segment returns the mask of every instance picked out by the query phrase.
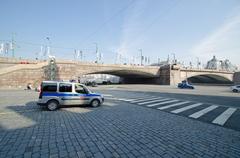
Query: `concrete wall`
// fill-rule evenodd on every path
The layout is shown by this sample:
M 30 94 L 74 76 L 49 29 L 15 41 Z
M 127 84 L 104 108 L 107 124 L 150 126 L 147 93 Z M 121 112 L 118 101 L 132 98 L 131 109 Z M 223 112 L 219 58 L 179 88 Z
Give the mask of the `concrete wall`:
M 234 84 L 240 84 L 240 72 L 236 72 L 235 74 L 234 72 L 233 79 Z
M 42 80 L 44 80 L 44 72 L 43 68 L 39 68 L 41 69 L 33 69 L 35 70 L 29 69 L 24 69 L 16 71 L 2 75 L 0 75 L 0 88 L 26 88 L 26 86 L 29 82 L 30 83 L 35 87 L 37 87 Z
M 170 85 L 171 83 L 171 78 L 170 74 L 171 70 L 171 66 L 169 65 L 164 66 L 160 67 L 160 74 L 158 80 L 156 80 L 157 85 L 158 84 L 165 85 Z

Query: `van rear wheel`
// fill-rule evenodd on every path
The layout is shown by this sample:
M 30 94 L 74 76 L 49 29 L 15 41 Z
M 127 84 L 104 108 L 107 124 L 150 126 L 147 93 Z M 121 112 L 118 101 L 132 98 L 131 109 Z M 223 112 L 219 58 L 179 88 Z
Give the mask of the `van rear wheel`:
M 93 107 L 96 107 L 100 106 L 100 101 L 96 99 L 94 99 L 91 103 L 90 105 Z
M 52 100 L 48 102 L 47 105 L 48 110 L 53 111 L 57 109 L 59 104 L 58 103 L 57 101 L 53 100 Z
M 233 89 L 233 92 L 237 93 L 239 91 L 237 89 Z

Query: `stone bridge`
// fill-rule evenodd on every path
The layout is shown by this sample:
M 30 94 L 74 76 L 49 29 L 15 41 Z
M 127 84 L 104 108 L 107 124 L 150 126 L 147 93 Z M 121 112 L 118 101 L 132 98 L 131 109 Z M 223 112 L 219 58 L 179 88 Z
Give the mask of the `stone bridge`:
M 171 85 L 175 85 L 180 82 L 187 79 L 195 83 L 231 83 L 236 80 L 239 81 L 239 75 L 235 75 L 231 72 L 211 70 L 187 69 L 182 68 L 177 65 L 169 65 L 160 67 L 154 66 L 135 66 L 127 65 L 105 64 L 101 64 L 82 62 L 66 61 L 60 60 L 56 60 L 56 80 L 62 80 L 77 79 L 77 78 L 87 74 L 108 74 L 115 75 L 121 77 L 124 83 L 137 83 L 156 84 Z M 32 61 L 24 64 L 16 61 L 12 62 L 9 61 L 4 63 L 0 61 L 0 87 L 25 87 L 27 83 L 32 83 L 35 87 L 43 80 L 49 80 L 49 75 L 47 72 L 49 63 L 47 61 L 43 62 L 36 62 Z
M 234 72 L 222 71 L 217 70 L 201 69 L 190 69 L 182 68 L 177 65 L 172 65 L 171 68 L 170 78 L 171 78 L 170 84 L 173 85 L 175 85 L 180 82 L 184 80 L 187 80 L 194 83 L 203 83 L 220 84 L 230 84 L 234 82 Z

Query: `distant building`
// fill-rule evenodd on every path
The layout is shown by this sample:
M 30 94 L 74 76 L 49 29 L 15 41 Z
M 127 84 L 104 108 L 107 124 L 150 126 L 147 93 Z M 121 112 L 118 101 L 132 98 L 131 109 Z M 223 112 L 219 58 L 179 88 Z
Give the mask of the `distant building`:
M 228 59 L 222 60 L 217 60 L 217 59 L 214 55 L 213 58 L 207 62 L 207 64 L 205 68 L 207 69 L 218 70 L 230 71 L 234 72 L 238 70 L 237 66 L 233 65 Z

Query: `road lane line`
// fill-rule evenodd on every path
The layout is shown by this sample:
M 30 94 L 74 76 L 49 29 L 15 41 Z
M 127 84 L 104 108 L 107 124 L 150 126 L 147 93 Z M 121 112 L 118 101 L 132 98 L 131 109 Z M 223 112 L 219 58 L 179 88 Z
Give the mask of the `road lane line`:
M 164 99 L 160 97 L 157 99 L 156 99 L 149 101 L 137 103 L 137 104 L 142 105 L 156 102 L 161 101 Z
M 211 122 L 215 124 L 222 125 L 223 126 L 226 122 L 237 109 L 235 108 L 229 108 L 226 110 Z
M 170 98 L 166 98 L 166 99 L 161 100 L 166 102 L 162 102 L 153 104 L 146 105 L 147 107 L 151 107 L 159 105 L 161 105 L 165 104 L 179 101 L 180 100 L 170 100 Z M 164 101 L 167 100 L 169 101 Z
M 169 105 L 157 108 L 160 110 L 168 109 L 169 108 L 173 107 L 178 106 L 189 103 L 191 101 L 184 101 L 186 102 L 182 102 Z
M 137 100 L 136 98 L 136 101 L 132 101 L 131 103 L 136 103 L 144 101 L 148 101 L 153 100 L 158 98 L 160 97 L 154 97 L 150 98 L 145 98 L 143 99 L 141 98 Z
M 171 111 L 171 112 L 176 114 L 190 109 L 197 107 L 203 104 L 201 103 L 197 103 L 192 105 L 191 105 L 181 108 Z
M 197 119 L 198 118 L 211 111 L 217 108 L 219 106 L 213 105 L 211 106 L 210 106 L 206 108 L 194 113 L 190 115 L 189 116 L 189 117 Z

